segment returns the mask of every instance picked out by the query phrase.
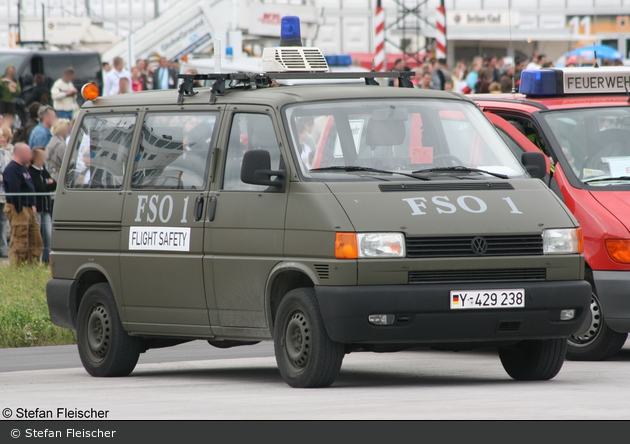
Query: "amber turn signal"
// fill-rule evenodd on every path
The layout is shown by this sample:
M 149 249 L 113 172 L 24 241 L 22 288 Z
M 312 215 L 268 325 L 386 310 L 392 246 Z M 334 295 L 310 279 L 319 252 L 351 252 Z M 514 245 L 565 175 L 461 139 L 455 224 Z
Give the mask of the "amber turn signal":
M 614 239 L 608 239 L 605 241 L 607 252 L 613 261 L 625 264 L 630 264 L 630 240 Z
M 577 235 L 578 249 L 578 253 L 581 254 L 584 252 L 584 240 L 583 231 L 581 227 L 577 227 L 576 229 Z
M 83 86 L 81 92 L 82 95 L 85 100 L 92 101 L 96 99 L 99 95 L 99 90 L 98 86 L 92 83 L 88 83 Z
M 339 232 L 336 233 L 335 246 L 335 258 L 340 259 L 358 259 L 359 255 L 357 237 L 356 233 L 349 233 Z

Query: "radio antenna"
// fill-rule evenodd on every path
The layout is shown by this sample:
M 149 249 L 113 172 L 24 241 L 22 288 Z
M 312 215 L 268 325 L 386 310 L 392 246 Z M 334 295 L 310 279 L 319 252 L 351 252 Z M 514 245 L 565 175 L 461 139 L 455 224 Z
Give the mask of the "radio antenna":
M 512 37 L 511 14 L 511 6 L 512 0 L 508 0 L 508 10 L 509 32 L 509 45 L 510 51 L 512 55 L 512 63 L 514 67 L 514 72 L 512 78 L 512 88 L 511 93 L 516 94 L 515 82 L 516 68 L 516 59 L 514 51 Z

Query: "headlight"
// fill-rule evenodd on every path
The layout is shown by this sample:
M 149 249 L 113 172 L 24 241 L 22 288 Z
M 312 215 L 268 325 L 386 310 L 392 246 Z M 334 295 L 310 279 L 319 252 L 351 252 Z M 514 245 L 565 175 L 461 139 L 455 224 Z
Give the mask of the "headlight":
M 377 258 L 386 258 L 405 257 L 405 239 L 403 233 L 336 233 L 335 250 L 335 258 L 340 259 Z
M 361 258 L 401 257 L 405 257 L 405 242 L 404 235 L 400 233 L 357 233 L 359 256 Z
M 573 229 L 549 229 L 543 231 L 543 250 L 544 254 L 560 254 L 583 253 L 583 237 L 581 228 L 575 228 Z

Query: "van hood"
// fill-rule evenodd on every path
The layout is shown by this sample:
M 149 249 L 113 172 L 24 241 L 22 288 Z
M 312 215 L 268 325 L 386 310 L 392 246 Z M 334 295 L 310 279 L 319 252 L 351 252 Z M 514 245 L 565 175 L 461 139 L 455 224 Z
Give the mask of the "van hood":
M 338 200 L 351 221 L 357 232 L 403 232 L 409 236 L 435 236 L 537 234 L 548 228 L 571 228 L 579 224 L 564 205 L 540 180 L 530 179 L 491 181 L 464 180 L 460 181 L 402 182 L 327 182 L 328 187 Z
M 607 210 L 630 232 L 630 192 L 626 191 L 591 191 L 590 193 L 596 201 L 597 201 Z

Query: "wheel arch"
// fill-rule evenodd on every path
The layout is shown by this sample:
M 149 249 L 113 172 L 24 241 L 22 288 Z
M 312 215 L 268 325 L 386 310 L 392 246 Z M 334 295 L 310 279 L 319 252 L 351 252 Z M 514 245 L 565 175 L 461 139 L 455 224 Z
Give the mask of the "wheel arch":
M 319 284 L 319 280 L 315 273 L 307 266 L 303 264 L 294 262 L 288 263 L 283 262 L 277 265 L 271 272 L 266 285 L 265 305 L 265 309 L 269 331 L 271 336 L 273 336 L 275 317 L 278 307 L 281 301 L 288 292 L 297 288 L 310 287 L 314 287 Z
M 116 303 L 118 307 L 118 311 L 122 322 L 124 322 L 124 312 L 122 309 L 122 299 L 114 284 L 110 274 L 105 268 L 98 264 L 85 264 L 79 268 L 75 274 L 75 279 L 78 283 L 76 289 L 74 305 L 75 315 L 78 311 L 82 299 L 88 289 L 92 286 L 99 283 L 106 283 L 110 285 Z

